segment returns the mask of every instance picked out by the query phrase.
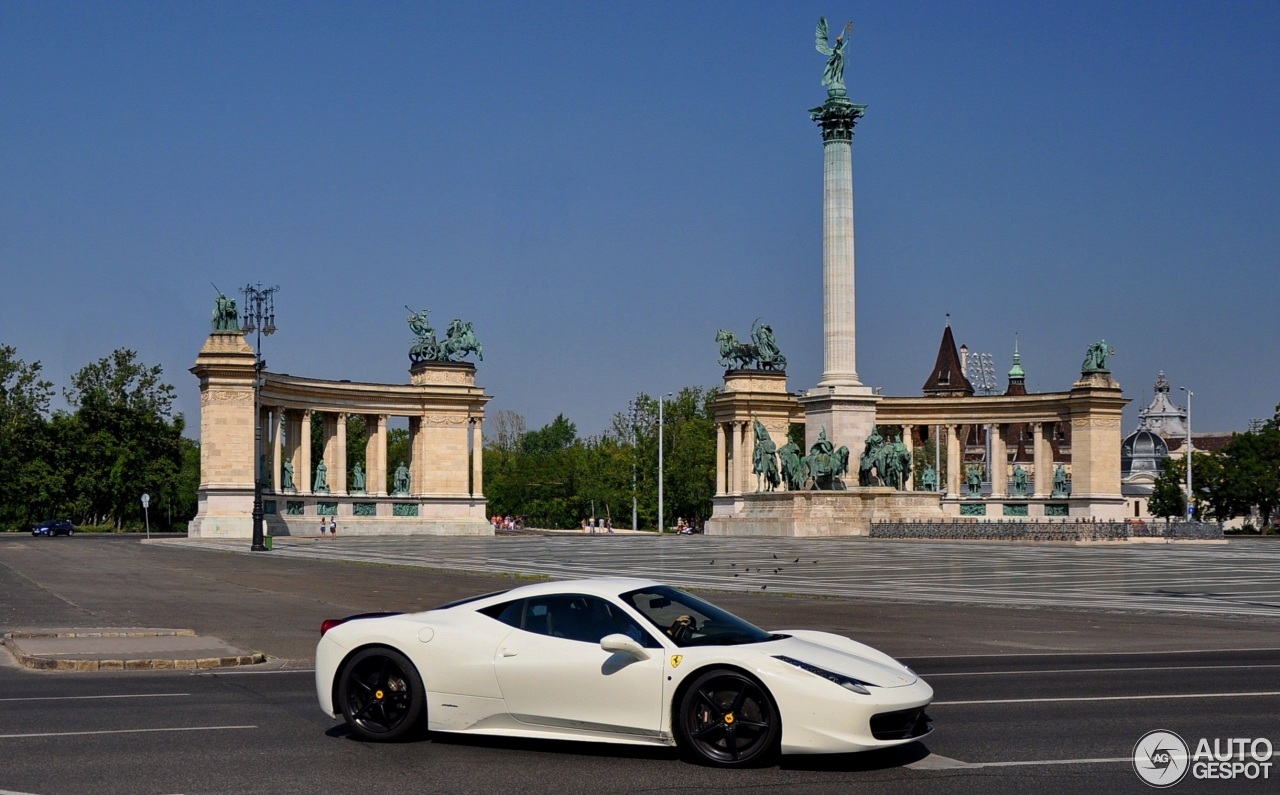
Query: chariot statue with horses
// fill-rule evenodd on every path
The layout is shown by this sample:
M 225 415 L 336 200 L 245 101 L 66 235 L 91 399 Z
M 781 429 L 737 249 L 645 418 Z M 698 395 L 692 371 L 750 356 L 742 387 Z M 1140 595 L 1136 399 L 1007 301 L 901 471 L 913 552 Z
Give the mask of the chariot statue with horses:
M 432 362 L 458 362 L 469 353 L 474 353 L 483 362 L 482 347 L 476 339 L 472 323 L 455 318 L 450 324 L 443 340 L 437 340 L 436 331 L 430 324 L 428 317 L 428 310 L 424 309 L 417 312 L 406 306 L 410 313 L 407 323 L 417 339 L 409 351 L 409 357 L 413 363 Z
M 750 344 L 740 342 L 734 333 L 723 329 L 717 330 L 716 339 L 720 347 L 720 364 L 730 369 L 752 369 L 784 371 L 787 361 L 778 348 L 771 325 L 761 323 L 758 318 L 752 328 Z

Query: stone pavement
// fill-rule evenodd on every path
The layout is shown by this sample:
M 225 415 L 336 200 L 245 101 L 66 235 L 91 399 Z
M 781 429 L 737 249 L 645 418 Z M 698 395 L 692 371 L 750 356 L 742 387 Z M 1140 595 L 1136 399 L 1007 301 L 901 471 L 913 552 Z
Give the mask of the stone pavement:
M 539 535 L 483 537 L 405 537 L 320 539 L 277 537 L 272 553 L 249 553 L 247 541 L 178 540 L 150 542 L 248 554 L 363 562 L 458 571 L 566 578 L 627 575 L 653 578 L 681 586 L 743 592 L 1029 608 L 1045 606 L 1280 619 L 1280 543 L 1275 539 L 1236 539 L 1219 546 L 1153 544 L 1100 547 L 1017 544 L 903 541 L 844 538 L 812 539 L 634 535 Z

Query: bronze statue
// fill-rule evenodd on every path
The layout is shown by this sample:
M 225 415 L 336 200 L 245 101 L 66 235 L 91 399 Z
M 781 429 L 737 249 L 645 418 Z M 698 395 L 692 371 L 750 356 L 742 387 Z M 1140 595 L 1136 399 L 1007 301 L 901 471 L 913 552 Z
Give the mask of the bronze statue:
M 1107 362 L 1108 355 L 1115 355 L 1115 349 L 1107 346 L 1105 339 L 1090 345 L 1087 350 L 1082 366 L 1082 374 L 1095 372 L 1108 373 Z
M 1052 497 L 1057 498 L 1061 498 L 1069 496 L 1070 492 L 1070 487 L 1067 474 L 1063 465 L 1058 463 L 1054 474 L 1052 486 Z
M 968 467 L 966 478 L 969 497 L 977 497 L 981 496 L 982 478 L 982 468 L 978 465 L 972 465 Z
M 937 474 L 933 469 L 931 465 L 927 465 L 921 475 L 920 482 L 920 490 L 928 492 L 937 492 L 938 480 Z
M 217 332 L 234 332 L 238 333 L 241 331 L 239 323 L 237 306 L 235 300 L 219 293 L 215 301 L 215 307 L 212 314 L 212 331 Z
M 315 481 L 313 485 L 312 491 L 316 493 L 329 493 L 329 487 L 327 481 L 327 466 L 324 461 L 320 461 L 316 469 L 315 476 Z
M 1029 482 L 1028 473 L 1020 464 L 1015 466 L 1013 473 L 1011 491 L 1011 496 L 1026 497 L 1029 490 Z
M 848 41 L 848 35 L 852 29 L 852 22 L 847 23 L 843 32 L 837 35 L 834 48 L 829 43 L 829 32 L 826 18 L 821 17 L 815 32 L 817 51 L 828 57 L 821 84 L 828 87 L 828 95 L 833 97 L 846 95 L 846 87 L 844 81 L 845 56 L 844 52 Z
M 352 490 L 358 492 L 363 492 L 366 487 L 366 477 L 362 465 L 357 461 L 353 468 L 352 479 Z
M 820 431 L 819 437 L 811 447 L 809 455 L 804 458 L 806 470 L 811 476 L 811 487 L 816 490 L 845 490 L 846 486 L 842 478 L 847 472 L 849 451 L 846 446 L 836 447 L 827 439 L 824 426 Z
M 759 420 L 754 419 L 755 445 L 753 456 L 753 473 L 757 475 L 757 491 L 774 491 L 781 482 L 779 472 L 776 446 L 765 427 Z
M 778 348 L 771 325 L 763 324 L 757 319 L 752 328 L 752 343 L 740 343 L 735 334 L 723 329 L 718 330 L 715 337 L 720 346 L 720 364 L 730 369 L 753 369 L 784 371 L 787 361 Z
M 808 478 L 807 466 L 801 453 L 801 449 L 794 441 L 789 441 L 777 451 L 781 460 L 783 478 L 788 490 L 801 490 Z
M 393 483 L 393 494 L 400 495 L 408 494 L 410 486 L 410 477 L 409 470 L 403 461 L 394 472 Z
M 282 465 L 282 489 L 287 490 L 291 490 L 295 489 L 294 476 L 294 466 L 289 458 L 285 458 Z

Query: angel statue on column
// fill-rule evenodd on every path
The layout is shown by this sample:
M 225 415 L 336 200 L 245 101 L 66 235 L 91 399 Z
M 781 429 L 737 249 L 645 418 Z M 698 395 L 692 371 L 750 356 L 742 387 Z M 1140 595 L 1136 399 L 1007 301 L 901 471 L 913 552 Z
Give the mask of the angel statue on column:
M 845 84 L 843 78 L 845 63 L 844 51 L 853 26 L 851 21 L 846 25 L 843 32 L 836 37 L 834 48 L 829 43 L 829 32 L 826 18 L 821 17 L 816 29 L 816 48 L 819 53 L 829 56 L 821 84 L 828 87 L 828 95 L 832 97 L 838 97 L 846 96 Z

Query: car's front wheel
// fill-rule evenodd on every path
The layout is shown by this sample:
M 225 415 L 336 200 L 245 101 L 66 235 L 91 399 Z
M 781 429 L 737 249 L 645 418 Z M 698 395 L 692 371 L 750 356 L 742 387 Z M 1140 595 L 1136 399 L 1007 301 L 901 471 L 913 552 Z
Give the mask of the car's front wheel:
M 680 747 L 688 755 L 700 761 L 723 767 L 743 767 L 761 764 L 771 759 L 777 749 L 780 732 L 780 721 L 776 705 L 763 685 L 742 673 L 727 669 L 714 669 L 699 675 L 684 692 L 677 714 L 675 730 Z
M 386 648 L 371 648 L 359 652 L 348 661 L 340 673 L 338 699 L 345 720 L 355 733 L 366 740 L 387 742 L 407 738 L 419 727 L 425 707 L 425 692 L 421 679 L 412 663 L 397 651 Z

